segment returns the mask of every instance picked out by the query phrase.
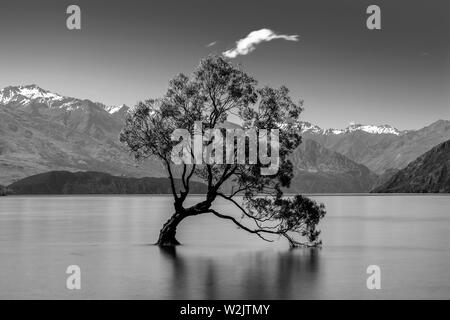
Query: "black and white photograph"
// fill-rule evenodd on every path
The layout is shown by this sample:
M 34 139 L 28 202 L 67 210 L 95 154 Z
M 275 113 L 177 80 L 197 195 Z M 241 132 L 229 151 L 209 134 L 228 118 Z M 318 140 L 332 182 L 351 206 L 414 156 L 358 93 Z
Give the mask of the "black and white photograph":
M 256 319 L 277 315 L 271 301 L 328 300 L 449 300 L 450 294 L 450 2 L 446 0 L 317 0 L 228 0 L 74 1 L 58 0 L 0 0 L 0 300 L 135 300 L 184 301 L 171 309 L 178 319 L 200 319 L 233 316 Z M 219 307 L 208 301 L 223 301 Z

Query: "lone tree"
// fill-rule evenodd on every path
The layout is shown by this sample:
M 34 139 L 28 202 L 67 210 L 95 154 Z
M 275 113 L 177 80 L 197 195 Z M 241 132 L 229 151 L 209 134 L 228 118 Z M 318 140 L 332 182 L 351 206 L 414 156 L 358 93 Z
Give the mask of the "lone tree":
M 137 104 L 128 114 L 120 138 L 127 146 L 137 160 L 153 157 L 162 161 L 170 180 L 175 212 L 163 226 L 156 244 L 160 246 L 172 246 L 180 244 L 176 238 L 177 227 L 184 218 L 201 214 L 212 214 L 221 219 L 227 220 L 244 230 L 254 234 L 267 241 L 272 241 L 278 236 L 286 238 L 292 247 L 303 245 L 314 246 L 322 243 L 318 238 L 320 231 L 315 228 L 325 213 L 324 206 L 300 195 L 284 198 L 282 189 L 289 187 L 293 174 L 293 166 L 288 158 L 291 153 L 301 142 L 299 117 L 302 110 L 302 102 L 294 103 L 289 96 L 289 90 L 285 87 L 274 89 L 269 87 L 257 88 L 257 82 L 238 67 L 219 56 L 211 55 L 202 60 L 191 77 L 181 74 L 170 81 L 167 93 L 161 99 L 151 99 Z M 250 154 L 249 146 L 245 142 L 245 163 L 239 162 L 221 164 L 217 163 L 190 163 L 186 161 L 177 165 L 171 161 L 172 150 L 180 141 L 172 141 L 171 135 L 177 129 L 184 129 L 193 135 L 198 128 L 194 124 L 202 121 L 201 134 L 212 128 L 219 128 L 224 132 L 228 117 L 232 114 L 239 119 L 237 127 L 243 130 L 255 129 L 258 133 L 268 129 L 279 129 L 278 162 L 278 171 L 271 175 L 262 175 L 260 170 L 269 166 L 258 160 L 251 165 L 249 160 Z M 185 201 L 190 192 L 190 184 L 192 179 L 204 181 L 207 186 L 207 191 L 204 199 L 193 206 L 185 207 Z M 213 208 L 213 202 L 219 198 L 225 199 L 235 206 L 238 216 L 219 212 Z M 203 149 L 211 145 L 213 138 L 204 140 Z M 238 151 L 233 137 L 232 146 L 235 156 Z M 263 147 L 259 141 L 257 150 Z

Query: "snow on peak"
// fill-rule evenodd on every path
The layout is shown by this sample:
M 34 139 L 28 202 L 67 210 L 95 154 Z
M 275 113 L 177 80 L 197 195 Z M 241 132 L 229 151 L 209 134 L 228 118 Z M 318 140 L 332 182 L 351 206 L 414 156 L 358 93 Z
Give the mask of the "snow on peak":
M 10 86 L 0 90 L 0 103 L 4 104 L 8 104 L 12 103 L 20 105 L 26 105 L 32 101 L 37 101 L 41 103 L 44 103 L 50 106 L 55 102 L 60 102 L 67 98 L 43 89 L 33 84 L 34 85 L 16 86 Z
M 109 113 L 112 114 L 114 114 L 122 110 L 122 109 L 127 110 L 128 110 L 128 107 L 124 104 L 117 106 L 104 106 L 104 110 Z
M 383 125 L 379 126 L 373 125 L 369 125 L 353 124 L 346 128 L 345 131 L 347 132 L 362 131 L 373 134 L 389 134 L 400 135 L 399 131 L 395 128 L 389 125 Z
M 301 125 L 301 133 L 302 133 L 306 132 L 316 134 L 320 134 L 324 133 L 324 130 L 321 128 L 308 122 L 302 122 Z
M 379 125 L 381 126 L 372 125 L 352 124 L 344 129 L 332 129 L 334 128 L 324 130 L 317 126 L 307 122 L 302 122 L 301 129 L 301 133 L 319 134 L 332 135 L 337 135 L 346 133 L 350 133 L 360 131 L 372 134 L 389 134 L 400 135 L 400 132 L 395 128 L 389 125 Z
M 345 131 L 344 129 L 327 129 L 325 132 L 325 134 L 333 134 L 338 135 L 346 132 Z
M 39 98 L 60 100 L 64 97 L 50 92 L 39 87 L 35 85 L 27 85 L 25 86 L 7 87 L 1 90 L 0 91 L 0 95 L 1 99 L 8 99 L 14 98 L 14 96 L 20 95 L 29 99 L 39 99 Z
M 122 110 L 129 110 L 125 105 L 115 106 L 106 106 L 101 103 L 96 103 L 89 100 L 78 99 L 60 95 L 41 88 L 39 86 L 32 84 L 34 85 L 16 86 L 10 86 L 0 90 L 0 104 L 14 106 L 28 106 L 32 104 L 44 105 L 52 109 L 61 109 L 66 111 L 70 111 L 88 108 L 94 106 L 107 112 L 113 114 Z

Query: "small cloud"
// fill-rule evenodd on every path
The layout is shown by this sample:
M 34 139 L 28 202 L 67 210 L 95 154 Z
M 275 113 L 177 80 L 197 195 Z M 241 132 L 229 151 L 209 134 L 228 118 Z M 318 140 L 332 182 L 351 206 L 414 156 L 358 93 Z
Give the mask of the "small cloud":
M 217 41 L 214 41 L 206 45 L 206 47 L 211 47 L 217 44 Z
M 353 126 L 357 123 L 354 121 L 350 121 L 349 125 L 352 126 Z
M 277 34 L 273 31 L 269 29 L 261 29 L 254 31 L 250 32 L 245 38 L 241 39 L 236 42 L 236 47 L 227 51 L 223 52 L 223 55 L 228 58 L 235 58 L 239 55 L 246 55 L 255 50 L 256 46 L 257 45 L 262 42 L 266 42 L 277 39 L 283 39 L 289 41 L 298 41 L 298 35 L 289 35 Z

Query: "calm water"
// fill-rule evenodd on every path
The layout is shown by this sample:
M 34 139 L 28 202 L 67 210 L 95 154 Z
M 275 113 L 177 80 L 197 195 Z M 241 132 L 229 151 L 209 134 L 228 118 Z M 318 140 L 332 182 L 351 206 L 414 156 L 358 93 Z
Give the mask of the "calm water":
M 324 245 L 322 249 L 303 249 L 289 250 L 286 241 L 267 243 L 235 227 L 227 221 L 207 215 L 190 218 L 182 223 L 178 238 L 184 244 L 173 251 L 163 251 L 150 244 L 156 240 L 159 229 L 171 213 L 171 198 L 162 196 L 81 196 L 59 197 L 46 196 L 42 197 L 5 197 L 0 199 L 0 298 L 6 298 L 161 299 L 381 299 L 450 298 L 450 196 L 313 196 L 327 206 L 328 214 L 321 226 Z M 82 290 L 66 290 L 66 267 L 73 264 L 81 266 Z M 368 290 L 366 286 L 366 267 L 377 264 L 381 269 L 381 290 Z M 215 207 L 225 213 L 237 212 L 234 208 L 223 202 Z

